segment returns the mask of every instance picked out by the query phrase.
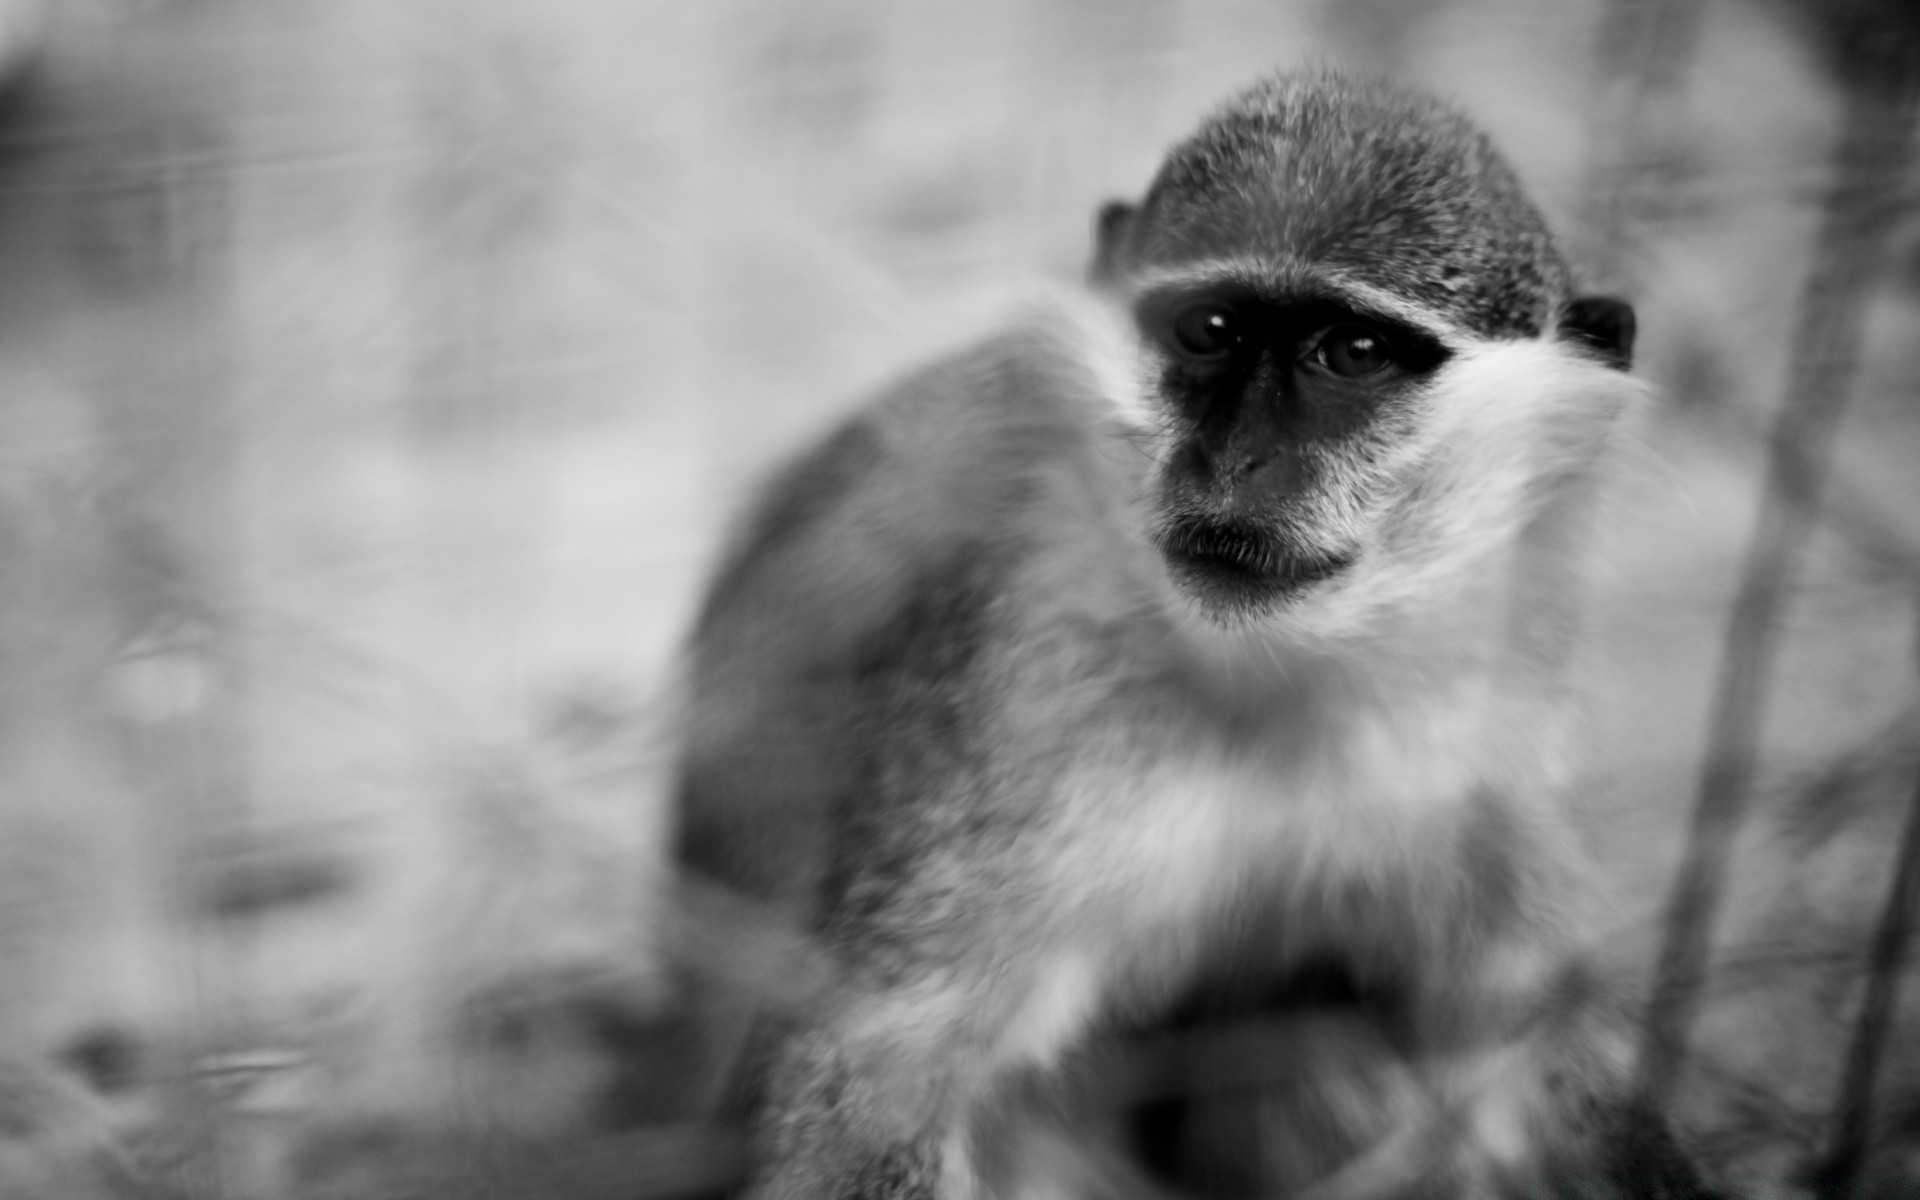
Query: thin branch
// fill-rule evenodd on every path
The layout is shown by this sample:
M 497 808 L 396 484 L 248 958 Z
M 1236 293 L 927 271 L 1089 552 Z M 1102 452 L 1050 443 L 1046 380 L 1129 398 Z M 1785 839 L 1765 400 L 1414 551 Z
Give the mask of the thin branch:
M 1801 295 L 1788 389 L 1773 430 L 1765 491 L 1747 564 L 1726 633 L 1708 744 L 1683 864 L 1668 909 L 1666 935 L 1644 1024 L 1638 1079 L 1639 1098 L 1653 1110 L 1663 1110 L 1685 1065 L 1688 1033 L 1699 1002 L 1731 845 L 1746 812 L 1758 767 L 1768 683 L 1781 640 L 1781 617 L 1813 519 L 1838 422 L 1858 364 L 1863 314 L 1893 221 L 1915 130 L 1915 96 L 1909 75 L 1890 86 L 1884 78 L 1857 80 L 1845 93 L 1844 121 L 1810 276 Z

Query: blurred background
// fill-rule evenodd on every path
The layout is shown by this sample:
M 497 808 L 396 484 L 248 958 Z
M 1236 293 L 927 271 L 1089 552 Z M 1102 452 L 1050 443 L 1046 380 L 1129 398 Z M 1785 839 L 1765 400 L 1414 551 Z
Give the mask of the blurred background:
M 0 1195 L 26 1197 L 652 1196 L 720 1187 L 738 1148 L 674 1117 L 677 978 L 660 857 L 677 651 L 706 564 L 757 475 L 893 373 L 1002 319 L 1037 282 L 1078 279 L 1097 203 L 1142 190 L 1163 149 L 1227 92 L 1276 67 L 1328 61 L 1424 83 L 1473 111 L 1511 156 L 1590 279 L 1639 305 L 1641 374 L 1658 388 L 1608 510 L 1587 661 L 1597 753 L 1581 812 L 1622 900 L 1623 972 L 1645 974 L 1708 752 L 1729 616 L 1744 576 L 1764 601 L 1732 652 L 1759 663 L 1746 702 L 1754 767 L 1679 1108 L 1727 1176 L 1774 1190 L 1827 1145 L 1914 778 L 1915 609 L 1920 596 L 1920 238 L 1899 89 L 1878 88 L 1891 43 L 1836 27 L 1873 3 L 1646 0 L 0 0 L 0 969 Z M 1790 395 L 1846 399 L 1830 467 L 1815 449 L 1787 479 L 1825 481 L 1804 553 L 1788 531 L 1772 583 L 1749 570 L 1771 423 Z M 1920 999 L 1910 987 L 1879 1048 L 1872 1159 L 1887 1178 L 1920 1179 Z M 1840 332 L 1808 334 L 1806 294 Z

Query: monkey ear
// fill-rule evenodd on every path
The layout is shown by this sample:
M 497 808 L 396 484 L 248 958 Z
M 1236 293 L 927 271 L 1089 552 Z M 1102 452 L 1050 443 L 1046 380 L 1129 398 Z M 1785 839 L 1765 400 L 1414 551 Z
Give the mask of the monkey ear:
M 1631 305 L 1624 300 L 1603 296 L 1586 296 L 1573 299 L 1561 313 L 1557 329 L 1562 338 L 1580 343 L 1593 351 L 1605 365 L 1624 371 L 1630 367 L 1636 331 L 1636 318 Z
M 1118 272 L 1124 244 L 1135 213 L 1134 205 L 1118 200 L 1111 200 L 1102 205 L 1098 212 L 1095 223 L 1095 246 L 1089 273 L 1090 282 L 1102 285 L 1112 280 Z

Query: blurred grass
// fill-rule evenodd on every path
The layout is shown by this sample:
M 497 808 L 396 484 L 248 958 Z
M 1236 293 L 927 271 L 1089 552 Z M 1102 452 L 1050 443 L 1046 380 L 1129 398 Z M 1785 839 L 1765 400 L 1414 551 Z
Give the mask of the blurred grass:
M 636 1162 L 659 1164 L 662 1191 L 698 1190 L 737 1168 L 737 1148 L 645 1119 L 645 1017 L 677 996 L 658 859 L 675 650 L 714 540 L 756 474 L 881 378 L 995 320 L 1034 282 L 1077 277 L 1095 204 L 1142 187 L 1162 148 L 1228 89 L 1274 67 L 1329 57 L 1426 81 L 1480 115 L 1566 230 L 1586 211 L 1596 4 L 1480 0 L 1179 4 L 1166 0 L 730 0 L 693 6 L 648 0 L 76 0 L 53 4 L 41 54 L 19 74 L 0 126 L 0 916 L 0 1067 L 0 1174 L 5 1195 L 625 1195 L 645 1192 Z M 1589 664 L 1599 750 L 1585 812 L 1632 929 L 1664 893 L 1695 772 L 1719 634 L 1756 493 L 1760 427 L 1774 402 L 1836 103 L 1812 54 L 1771 9 L 1705 4 L 1693 55 L 1660 119 L 1661 183 L 1611 265 L 1642 309 L 1642 371 L 1664 387 L 1610 514 Z M 1914 557 L 1919 538 L 1920 229 L 1907 222 L 1900 276 L 1876 293 L 1856 408 L 1842 434 L 1837 480 L 1881 542 L 1827 528 L 1794 601 L 1767 730 L 1766 787 L 1780 796 L 1884 728 L 1912 696 Z M 1839 1045 L 1851 976 L 1783 966 L 1722 1005 L 1703 1033 L 1730 1079 L 1695 1096 L 1701 1126 L 1726 1133 L 1734 1167 L 1771 1170 L 1794 1122 L 1817 1124 L 1819 1067 L 1746 1052 L 1789 1041 L 1810 1060 Z M 1878 818 L 1862 817 L 1832 866 L 1783 864 L 1773 823 L 1742 862 L 1735 957 L 1808 940 L 1845 959 L 1887 867 Z M 1733 1111 L 1748 1093 L 1773 1098 L 1768 1117 Z

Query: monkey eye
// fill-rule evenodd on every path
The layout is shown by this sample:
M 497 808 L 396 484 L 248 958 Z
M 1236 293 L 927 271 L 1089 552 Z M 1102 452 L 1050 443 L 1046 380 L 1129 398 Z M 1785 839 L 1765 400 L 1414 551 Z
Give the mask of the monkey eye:
M 1173 338 L 1180 350 L 1193 359 L 1216 360 L 1231 354 L 1242 342 L 1244 334 L 1240 317 L 1232 306 L 1216 301 L 1204 301 L 1186 306 L 1175 315 L 1172 324 Z
M 1356 323 L 1345 323 L 1328 327 L 1311 340 L 1306 357 L 1316 365 L 1337 376 L 1350 379 L 1366 379 L 1380 374 L 1397 364 L 1394 348 L 1385 335 L 1373 327 Z

